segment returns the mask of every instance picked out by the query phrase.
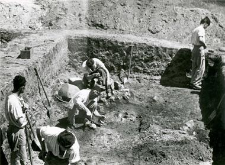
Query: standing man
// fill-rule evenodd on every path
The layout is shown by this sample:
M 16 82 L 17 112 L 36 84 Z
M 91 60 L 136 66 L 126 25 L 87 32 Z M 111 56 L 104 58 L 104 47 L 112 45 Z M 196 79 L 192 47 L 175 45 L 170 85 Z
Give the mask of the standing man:
M 71 132 L 65 129 L 57 127 L 43 126 L 44 127 L 37 128 L 37 136 L 41 144 L 41 146 L 42 150 L 39 155 L 39 158 L 45 161 L 48 161 L 49 157 L 53 155 L 61 159 L 66 159 L 68 160 L 70 165 L 75 164 L 73 165 L 77 164 L 80 159 L 79 146 L 76 136 Z
M 99 95 L 101 93 L 96 90 L 86 89 L 81 89 L 70 102 L 73 107 L 73 108 L 68 111 L 68 117 L 69 123 L 73 126 L 75 126 L 75 116 L 79 114 L 80 110 L 84 112 L 85 112 L 85 118 L 84 120 L 85 126 L 89 126 L 91 128 L 95 129 L 96 127 L 96 125 L 90 121 L 92 121 L 92 116 L 94 115 L 97 117 L 99 117 L 99 121 L 100 120 L 105 118 L 104 115 L 100 115 L 98 111 L 97 110 L 97 98 Z
M 6 99 L 5 110 L 5 114 L 9 124 L 7 132 L 7 136 L 9 144 L 11 151 L 11 157 L 10 159 L 11 165 L 25 165 L 27 162 L 26 141 L 25 129 L 25 125 L 27 124 L 26 116 L 25 115 L 25 111 L 28 107 L 28 105 L 24 103 L 23 98 L 22 100 L 21 94 L 24 93 L 26 83 L 26 79 L 22 76 L 18 75 L 13 80 L 13 84 L 14 88 L 12 92 Z
M 191 85 L 193 89 L 197 89 L 200 90 L 201 88 L 201 82 L 204 74 L 205 68 L 205 53 L 207 46 L 206 48 L 205 39 L 205 30 L 210 24 L 210 20 L 208 17 L 204 17 L 206 18 L 202 19 L 199 26 L 193 30 L 192 34 L 191 41 L 194 47 L 193 46 L 192 55 L 192 70 Z
M 97 78 L 100 84 L 104 86 L 105 86 L 106 94 L 108 99 L 110 97 L 109 90 L 110 87 L 112 95 L 113 93 L 113 83 L 110 77 L 110 75 L 108 70 L 105 66 L 103 62 L 96 58 L 91 58 L 83 62 L 82 67 L 85 73 L 84 76 L 83 80 L 85 88 L 93 88 L 93 87 L 95 83 L 94 79 Z

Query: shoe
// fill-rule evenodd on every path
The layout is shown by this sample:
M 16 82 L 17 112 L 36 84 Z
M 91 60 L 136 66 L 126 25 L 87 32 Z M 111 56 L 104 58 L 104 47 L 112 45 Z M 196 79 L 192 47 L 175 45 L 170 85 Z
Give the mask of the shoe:
M 97 128 L 96 124 L 92 123 L 88 120 L 89 121 L 85 122 L 85 126 L 86 126 L 92 129 L 96 129 Z
M 106 99 L 108 99 L 112 96 L 111 95 L 110 93 L 107 93 Z
M 96 129 L 97 128 L 96 124 L 92 123 L 89 125 L 87 126 L 92 129 Z
M 105 116 L 103 116 L 99 118 L 99 124 L 102 125 L 105 123 Z
M 195 85 L 193 85 L 192 88 L 196 90 L 201 90 L 201 86 Z
M 45 152 L 41 151 L 38 156 L 39 159 L 43 161 L 45 161 L 47 154 L 47 152 Z

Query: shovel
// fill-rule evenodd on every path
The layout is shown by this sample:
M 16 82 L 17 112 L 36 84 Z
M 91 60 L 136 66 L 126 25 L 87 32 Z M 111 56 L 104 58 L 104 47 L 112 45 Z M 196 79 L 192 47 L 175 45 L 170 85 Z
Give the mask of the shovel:
M 37 136 L 34 131 L 33 127 L 32 127 L 30 119 L 26 111 L 25 115 L 26 113 L 26 117 L 31 130 L 32 136 L 33 134 L 32 144 L 31 144 L 34 151 L 41 151 L 42 147 L 41 149 L 41 145 L 37 137 Z
M 217 115 L 221 112 L 222 108 L 221 109 L 219 112 L 217 112 L 225 96 L 225 93 L 224 93 L 220 100 L 220 101 L 217 106 L 215 110 L 213 110 L 213 112 L 209 115 L 207 124 L 208 126 L 211 122 L 216 116 Z
M 133 53 L 133 45 L 129 47 L 131 47 L 130 53 L 129 66 L 128 76 L 128 80 L 129 80 L 131 72 L 131 66 Z
M 36 75 L 38 79 L 39 80 L 43 90 L 48 103 L 49 107 L 51 107 L 51 105 L 46 92 L 43 85 L 42 80 L 41 80 L 37 70 L 38 69 L 34 68 Z M 49 109 L 45 106 L 44 106 L 47 110 L 47 115 L 50 120 L 50 113 Z
M 128 73 L 126 73 L 122 68 L 120 71 L 119 75 L 118 75 L 120 80 L 123 85 L 125 85 L 129 80 L 131 72 L 131 68 L 133 53 L 133 45 L 129 46 L 127 51 L 125 51 L 130 53 L 129 58 L 129 67 L 128 65 L 129 69 L 128 67 Z
M 29 156 L 31 165 L 33 165 L 33 161 L 32 156 L 31 146 L 29 140 L 28 136 L 29 138 L 29 133 L 26 125 L 25 127 L 26 141 L 27 141 L 28 149 Z

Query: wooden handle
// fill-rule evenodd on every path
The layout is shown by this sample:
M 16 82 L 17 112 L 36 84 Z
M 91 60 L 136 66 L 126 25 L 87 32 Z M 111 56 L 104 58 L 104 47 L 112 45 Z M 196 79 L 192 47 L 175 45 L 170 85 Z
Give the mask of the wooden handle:
M 42 148 L 40 143 L 37 137 L 37 135 L 36 135 L 34 130 L 31 124 L 30 118 L 29 117 L 26 111 L 25 115 L 26 113 L 26 117 L 31 130 L 31 132 L 33 136 L 33 138 L 32 138 L 38 148 L 41 150 L 41 148 Z
M 129 62 L 129 66 L 128 79 L 130 78 L 131 68 L 132 59 L 133 53 L 133 46 L 131 46 L 131 49 Z
M 51 107 L 50 101 L 49 100 L 47 96 L 47 94 L 45 90 L 41 79 L 40 78 L 40 77 L 36 68 L 34 68 L 34 69 L 39 80 L 41 84 L 43 90 L 46 98 L 49 106 Z
M 33 161 L 32 156 L 31 146 L 29 141 L 29 137 L 28 139 L 29 135 L 28 131 L 27 126 L 25 126 L 26 140 L 27 140 L 28 148 L 29 155 L 30 159 L 31 165 L 33 165 Z

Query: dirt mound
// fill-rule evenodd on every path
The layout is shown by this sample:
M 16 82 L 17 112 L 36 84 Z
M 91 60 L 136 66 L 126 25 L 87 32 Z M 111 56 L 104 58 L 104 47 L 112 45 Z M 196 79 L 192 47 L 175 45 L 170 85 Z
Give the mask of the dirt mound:
M 1 28 L 6 29 L 18 29 L 16 30 L 23 29 L 40 29 L 42 25 L 41 26 L 41 22 L 39 19 L 42 14 L 43 14 L 41 9 L 40 6 L 36 5 L 33 0 L 31 1 L 25 0 L 21 1 L 9 0 L 11 1 L 1 0 L 0 3 L 0 9 L 1 13 L 0 18 L 0 24 Z
M 191 1 L 185 2 L 181 0 L 172 1 L 172 0 L 163 1 L 155 0 L 143 0 L 133 1 L 127 0 L 117 1 L 111 0 L 103 1 L 95 1 L 91 0 L 89 10 L 89 15 L 88 22 L 90 27 L 93 27 L 106 30 L 114 30 L 118 31 L 122 33 L 134 33 L 138 35 L 151 36 L 162 39 L 177 41 L 183 43 L 190 43 L 190 38 L 191 32 L 195 27 L 199 25 L 201 19 L 205 16 L 209 16 L 212 21 L 212 26 L 208 27 L 207 38 L 207 42 L 212 46 L 224 43 L 225 27 L 225 13 L 220 11 L 224 11 L 223 7 L 215 4 L 208 3 L 204 1 L 197 1 L 199 2 Z
M 196 2 L 193 0 L 187 2 L 182 0 L 178 0 L 174 1 L 170 0 L 165 1 L 153 0 L 140 0 L 136 1 L 126 0 L 119 1 L 115 0 L 101 0 L 97 1 L 93 0 L 66 0 L 53 0 L 49 1 L 43 0 L 37 0 L 29 1 L 25 0 L 21 1 L 9 0 L 11 1 L 0 0 L 0 8 L 1 12 L 0 21 L 1 28 L 6 29 L 28 29 L 32 30 L 49 29 L 86 29 L 86 28 L 116 31 L 116 33 L 128 33 L 135 34 L 139 36 L 149 36 L 162 39 L 177 41 L 183 43 L 190 43 L 190 38 L 191 32 L 197 25 L 198 27 L 201 18 L 207 15 L 212 21 L 212 25 L 207 30 L 207 42 L 211 46 L 216 46 L 223 45 L 225 41 L 225 21 L 224 3 L 218 4 L 203 1 L 203 0 Z
M 23 35 L 19 32 L 17 32 L 10 30 L 12 31 L 3 30 L 5 29 L 0 29 L 0 45 L 3 44 L 5 44 L 9 42 L 15 38 L 18 38 L 16 37 Z
M 6 29 L 15 29 L 19 30 L 28 29 L 32 30 L 53 29 L 85 29 L 85 22 L 86 12 L 87 6 L 86 1 L 72 0 L 65 1 L 61 0 L 53 0 L 49 1 L 41 0 L 36 0 L 38 1 L 32 0 L 33 1 L 23 0 L 19 1 L 13 0 L 8 1 L 4 0 L 0 0 L 0 8 L 1 12 L 0 19 L 0 24 L 1 28 Z

